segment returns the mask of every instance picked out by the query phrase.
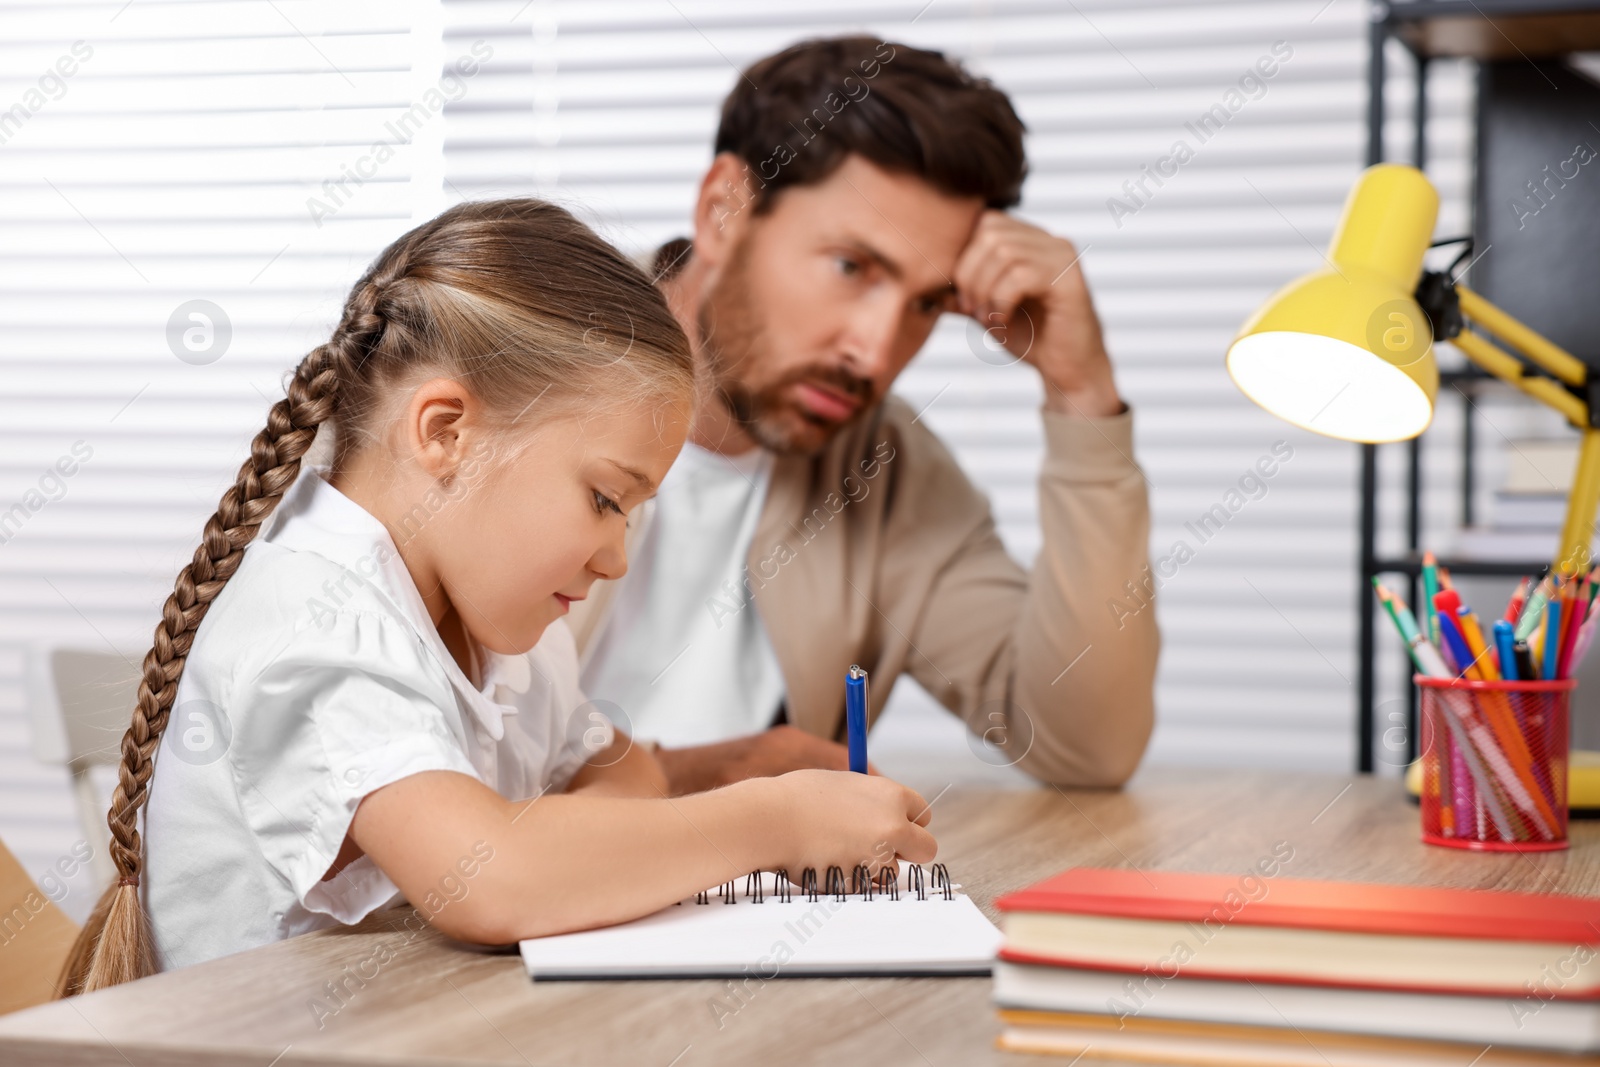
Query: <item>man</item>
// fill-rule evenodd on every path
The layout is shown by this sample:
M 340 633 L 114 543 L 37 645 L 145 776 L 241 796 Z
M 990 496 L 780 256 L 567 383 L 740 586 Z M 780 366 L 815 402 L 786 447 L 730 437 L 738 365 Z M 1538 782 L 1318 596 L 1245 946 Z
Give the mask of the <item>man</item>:
M 801 43 L 751 66 L 724 103 L 713 162 L 700 184 L 692 240 L 662 250 L 662 286 L 693 344 L 708 387 L 683 454 L 630 532 L 630 574 L 599 586 L 570 619 L 584 658 L 583 689 L 656 749 L 676 792 L 805 767 L 842 768 L 844 672 L 854 662 L 869 670 L 872 717 L 905 671 L 987 742 L 1036 778 L 1061 784 L 1118 785 L 1135 769 L 1150 734 L 1158 637 L 1153 611 L 1119 609 L 1129 582 L 1146 586 L 1149 519 L 1144 477 L 1132 458 L 1132 415 L 1119 397 L 1074 245 L 1010 216 L 1026 173 L 1021 124 L 1004 94 L 938 54 L 861 36 Z M 1043 377 L 1046 454 L 1040 480 L 1041 550 L 1029 575 L 1003 549 L 986 500 L 911 408 L 888 391 L 946 311 L 971 316 Z

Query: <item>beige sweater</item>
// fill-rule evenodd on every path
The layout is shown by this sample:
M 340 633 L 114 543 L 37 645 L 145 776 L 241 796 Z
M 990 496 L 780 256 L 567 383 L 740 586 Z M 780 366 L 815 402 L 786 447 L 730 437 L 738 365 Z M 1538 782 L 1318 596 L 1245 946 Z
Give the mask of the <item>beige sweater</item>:
M 1001 751 L 986 758 L 1019 766 L 1037 778 L 1064 785 L 1116 785 L 1131 775 L 1142 755 L 1153 723 L 1153 684 L 1160 641 L 1152 607 L 1135 611 L 1125 582 L 1147 590 L 1149 515 L 1145 478 L 1132 457 L 1132 413 L 1090 420 L 1043 411 L 1046 451 L 1039 487 L 1042 546 L 1031 574 L 1013 562 L 999 539 L 986 498 L 905 403 L 893 398 L 845 429 L 818 456 L 778 457 L 744 574 L 783 672 L 789 722 L 816 735 L 843 740 L 843 675 L 853 662 L 870 671 L 871 717 L 878 716 L 896 678 L 904 671 Z M 623 625 L 627 620 L 606 618 L 616 583 L 600 583 L 569 619 L 582 655 L 602 625 Z M 647 512 L 629 534 L 635 542 L 650 519 Z

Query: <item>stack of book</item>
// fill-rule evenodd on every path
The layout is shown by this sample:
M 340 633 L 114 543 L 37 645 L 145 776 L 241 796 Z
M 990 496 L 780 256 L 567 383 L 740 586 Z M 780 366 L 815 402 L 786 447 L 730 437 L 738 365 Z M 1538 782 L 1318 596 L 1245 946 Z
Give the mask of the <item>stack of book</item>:
M 998 900 L 1006 938 L 995 969 L 995 997 L 1004 1027 L 999 1045 L 1008 1050 L 1101 1060 L 1198 1065 L 1344 1067 L 1408 1064 L 1473 1067 L 1600 1062 L 1573 1054 L 1600 1050 L 1600 898 L 1300 880 L 1278 877 L 1282 865 L 1264 860 L 1263 872 L 1232 876 L 1080 867 Z
M 1523 439 L 1507 441 L 1504 479 L 1489 501 L 1487 520 L 1480 514 L 1478 525 L 1459 529 L 1451 554 L 1472 559 L 1535 561 L 1546 560 L 1559 542 L 1577 462 L 1578 439 L 1568 436 L 1557 439 Z

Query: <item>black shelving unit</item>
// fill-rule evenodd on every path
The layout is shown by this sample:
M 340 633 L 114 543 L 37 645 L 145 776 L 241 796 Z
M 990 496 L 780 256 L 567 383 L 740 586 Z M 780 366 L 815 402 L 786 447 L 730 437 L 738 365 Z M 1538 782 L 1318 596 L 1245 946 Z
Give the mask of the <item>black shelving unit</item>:
M 1591 0 L 1409 0 L 1372 0 L 1370 11 L 1366 164 L 1384 162 L 1386 43 L 1391 37 L 1404 45 L 1415 63 L 1414 136 L 1410 162 L 1421 170 L 1426 164 L 1427 69 L 1435 58 L 1468 58 L 1481 61 L 1520 57 L 1530 60 L 1600 49 L 1600 4 Z M 1417 605 L 1421 558 L 1421 438 L 1407 442 L 1406 553 L 1395 557 L 1377 555 L 1377 445 L 1360 445 L 1361 478 L 1358 649 L 1357 771 L 1369 774 L 1375 767 L 1375 644 L 1378 604 L 1370 580 L 1377 575 L 1405 575 L 1409 602 Z M 1476 399 L 1481 390 L 1497 380 L 1472 367 L 1462 371 L 1441 372 L 1441 403 L 1445 389 L 1457 392 L 1463 404 L 1459 512 L 1461 526 L 1474 525 Z M 1485 560 L 1439 557 L 1454 574 L 1514 576 L 1538 572 L 1549 560 Z M 1417 718 L 1416 691 L 1407 671 L 1405 686 L 1408 713 L 1407 760 L 1414 756 Z

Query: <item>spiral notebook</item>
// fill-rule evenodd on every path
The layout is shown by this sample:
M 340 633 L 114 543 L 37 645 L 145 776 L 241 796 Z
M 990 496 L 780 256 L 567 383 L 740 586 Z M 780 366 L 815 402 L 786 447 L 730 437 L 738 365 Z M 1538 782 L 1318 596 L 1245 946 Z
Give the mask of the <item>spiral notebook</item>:
M 519 951 L 534 981 L 735 977 L 988 976 L 1002 939 L 1001 933 L 951 879 L 943 863 L 926 871 L 914 864 L 874 879 L 861 867 L 848 876 L 838 867 L 829 868 L 821 878 L 809 867 L 794 882 L 783 872 L 758 872 L 704 892 L 635 921 L 611 927 L 521 941 Z

